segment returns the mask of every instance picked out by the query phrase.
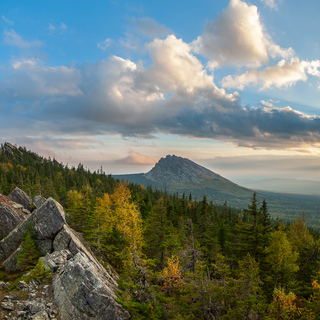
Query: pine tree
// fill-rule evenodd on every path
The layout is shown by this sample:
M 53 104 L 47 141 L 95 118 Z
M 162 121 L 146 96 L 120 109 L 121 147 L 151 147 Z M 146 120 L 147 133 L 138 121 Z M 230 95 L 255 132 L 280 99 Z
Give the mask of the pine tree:
M 256 197 L 256 193 L 254 193 L 252 199 L 251 204 L 248 205 L 248 209 L 244 209 L 242 219 L 239 220 L 239 224 L 236 228 L 237 234 L 238 234 L 236 251 L 239 258 L 249 253 L 252 258 L 256 259 L 257 262 L 262 263 L 264 262 L 265 256 L 264 248 L 268 243 L 269 235 L 271 230 L 270 226 L 269 215 L 267 210 L 267 206 L 265 200 L 261 208 L 262 209 L 258 209 L 258 201 Z

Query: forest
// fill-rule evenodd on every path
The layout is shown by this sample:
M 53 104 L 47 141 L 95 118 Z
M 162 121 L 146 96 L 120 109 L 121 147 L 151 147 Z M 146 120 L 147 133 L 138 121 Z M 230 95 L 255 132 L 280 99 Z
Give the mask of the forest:
M 8 195 L 15 187 L 21 188 L 30 196 L 40 195 L 58 200 L 65 208 L 69 225 L 83 236 L 106 268 L 111 268 L 119 274 L 118 300 L 131 314 L 133 319 L 303 319 L 320 319 L 319 230 L 306 227 L 306 218 L 301 211 L 301 216 L 289 222 L 270 218 L 267 203 L 253 192 L 251 202 L 241 210 L 207 201 L 206 195 L 201 199 L 196 199 L 190 194 L 170 194 L 165 191 L 117 180 L 106 174 L 100 169 L 92 173 L 81 164 L 70 168 L 54 159 L 44 158 L 22 146 L 13 150 L 0 149 L 0 194 Z

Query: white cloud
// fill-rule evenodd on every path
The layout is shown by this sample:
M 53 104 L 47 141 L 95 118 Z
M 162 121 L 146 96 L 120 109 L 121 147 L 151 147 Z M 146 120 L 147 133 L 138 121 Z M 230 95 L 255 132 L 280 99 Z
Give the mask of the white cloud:
M 56 29 L 57 28 L 53 25 L 49 23 L 49 27 L 48 27 L 50 32 L 54 32 Z
M 105 40 L 98 43 L 97 46 L 98 48 L 102 50 L 106 50 L 112 43 L 112 39 L 108 38 L 106 39 Z
M 290 62 L 286 62 L 285 60 L 281 60 L 277 65 L 266 68 L 262 70 L 254 69 L 248 71 L 242 75 L 233 77 L 229 75 L 223 79 L 222 84 L 224 88 L 236 88 L 242 90 L 245 86 L 252 85 L 260 86 L 260 89 L 269 89 L 273 87 L 290 87 L 298 81 L 307 81 L 307 73 L 319 77 L 320 73 L 318 69 L 320 66 L 320 60 L 308 61 L 301 60 L 300 62 L 298 58 L 292 58 Z
M 227 95 L 223 89 L 218 89 L 214 82 L 213 76 L 207 74 L 202 64 L 191 52 L 191 46 L 177 38 L 173 35 L 169 35 L 165 40 L 156 39 L 152 42 L 148 46 L 153 63 L 153 66 L 146 72 L 146 76 L 152 81 L 156 83 L 163 90 L 164 94 L 173 93 L 181 98 L 188 100 L 193 97 L 205 99 L 209 101 L 223 98 L 233 101 L 237 98 L 232 95 Z
M 265 31 L 263 26 L 256 6 L 247 4 L 239 0 L 231 0 L 227 8 L 218 16 L 216 20 L 207 23 L 206 27 L 202 36 L 199 37 L 194 43 L 195 51 L 203 54 L 212 60 L 211 65 L 215 66 L 228 64 L 233 65 L 259 66 L 269 61 L 269 55 L 272 57 L 279 56 L 285 58 L 292 56 L 293 52 L 292 48 L 287 49 L 283 49 L 279 46 L 273 43 L 272 39 Z
M 309 74 L 315 76 L 320 77 L 320 70 L 319 72 L 320 64 L 320 60 L 313 60 L 310 62 L 306 62 L 307 72 Z
M 14 25 L 14 22 L 8 19 L 3 15 L 1 16 L 2 18 L 7 24 Z
M 61 30 L 63 31 L 68 29 L 68 27 L 65 23 L 61 22 L 60 27 Z
M 11 77 L 6 79 L 2 83 L 2 87 L 0 91 L 4 96 L 8 96 L 13 95 L 14 98 L 19 99 L 29 98 L 37 99 L 41 97 L 55 96 L 60 95 L 76 96 L 81 94 L 81 90 L 77 87 L 80 80 L 80 72 L 76 69 L 63 66 L 57 67 L 45 67 L 36 59 L 30 59 L 28 60 L 15 61 L 12 66 Z M 20 89 L 16 91 L 15 87 Z
M 275 101 L 271 99 L 270 99 L 267 101 L 262 100 L 261 99 L 260 104 L 266 107 L 267 108 L 273 108 L 275 104 L 279 102 L 280 101 Z
M 272 9 L 277 10 L 278 8 L 278 6 L 276 0 L 261 0 L 264 4 Z
M 18 34 L 12 29 L 8 30 L 6 30 L 3 32 L 5 44 L 6 43 L 10 45 L 15 46 L 22 48 L 25 48 L 37 46 L 41 46 L 42 44 L 42 42 L 38 40 L 31 41 L 27 41 L 23 40 L 21 36 Z
M 35 59 L 17 61 L 0 79 L 0 112 L 7 115 L 0 118 L 0 136 L 12 128 L 26 135 L 36 131 L 45 136 L 53 134 L 62 136 L 79 135 L 99 136 L 113 133 L 125 136 L 150 137 L 158 133 L 172 134 L 197 138 L 208 138 L 228 141 L 250 148 L 290 149 L 308 145 L 320 146 L 320 118 L 307 116 L 288 107 L 280 109 L 266 103 L 258 108 L 242 107 L 237 93 L 229 94 L 215 85 L 213 75 L 208 75 L 200 60 L 192 52 L 191 46 L 171 34 L 165 40 L 155 39 L 147 47 L 152 63 L 146 69 L 142 64 L 115 56 L 93 63 L 88 62 L 80 65 L 49 67 Z M 292 58 L 291 62 L 282 61 L 278 65 L 261 70 L 251 70 L 240 79 L 230 79 L 237 85 L 258 84 L 263 87 L 288 85 L 304 78 L 309 74 L 318 75 L 319 61 L 301 61 Z M 28 126 L 22 121 L 21 112 L 28 121 Z

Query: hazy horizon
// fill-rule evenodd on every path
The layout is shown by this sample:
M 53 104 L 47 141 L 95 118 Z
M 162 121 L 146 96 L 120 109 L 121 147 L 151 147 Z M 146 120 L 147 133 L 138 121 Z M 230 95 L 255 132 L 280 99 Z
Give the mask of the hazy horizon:
M 160 2 L 140 0 L 133 4 L 123 1 L 104 1 L 94 0 L 89 4 L 73 0 L 67 1 L 57 0 L 54 5 L 38 0 L 25 1 L 15 0 L 1 2 L 0 77 L 0 136 L 2 141 L 24 146 L 46 157 L 54 157 L 60 162 L 76 166 L 80 161 L 92 171 L 100 169 L 101 165 L 106 173 L 119 174 L 148 172 L 161 157 L 172 154 L 187 158 L 231 180 L 273 177 L 320 181 L 320 67 L 319 18 L 320 2 L 308 0 L 301 2 L 274 0 L 186 1 L 182 4 L 165 0 Z

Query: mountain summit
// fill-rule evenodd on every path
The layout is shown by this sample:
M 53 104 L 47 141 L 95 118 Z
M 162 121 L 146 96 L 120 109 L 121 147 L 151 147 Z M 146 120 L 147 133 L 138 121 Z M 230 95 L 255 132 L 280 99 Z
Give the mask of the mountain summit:
M 199 184 L 205 180 L 216 179 L 222 181 L 229 181 L 219 175 L 203 167 L 188 159 L 173 155 L 168 155 L 164 158 L 161 158 L 151 170 L 147 173 L 145 175 L 146 178 L 153 181 L 167 186 L 176 185 L 184 186 L 190 184 Z
M 254 190 L 243 187 L 227 179 L 212 171 L 203 167 L 188 159 L 173 155 L 169 155 L 160 159 L 150 171 L 146 173 L 121 175 L 113 175 L 117 179 L 143 185 L 145 187 L 151 186 L 152 188 L 164 191 L 168 193 L 182 195 L 184 194 L 188 196 L 191 194 L 193 199 L 201 200 L 205 194 L 207 201 L 212 201 L 217 204 L 223 205 L 226 201 L 229 206 L 235 207 L 240 209 L 245 208 L 250 204 Z M 288 212 L 292 215 L 298 216 L 301 212 L 305 212 L 305 202 L 313 203 L 309 208 L 319 208 L 319 199 L 315 196 L 309 196 L 308 198 L 304 195 L 278 193 L 256 190 L 257 197 L 261 203 L 264 198 L 267 201 L 269 210 L 271 214 L 278 215 Z
M 114 177 L 135 183 L 141 184 L 146 187 L 151 186 L 160 190 L 165 190 L 170 193 L 186 194 L 187 195 L 191 194 L 198 199 L 202 199 L 205 194 L 208 201 L 212 201 L 222 205 L 226 200 L 230 205 L 241 208 L 245 207 L 250 203 L 253 191 L 238 185 L 210 170 L 188 159 L 173 155 L 168 155 L 164 158 L 161 158 L 149 172 L 143 174 L 115 175 Z

